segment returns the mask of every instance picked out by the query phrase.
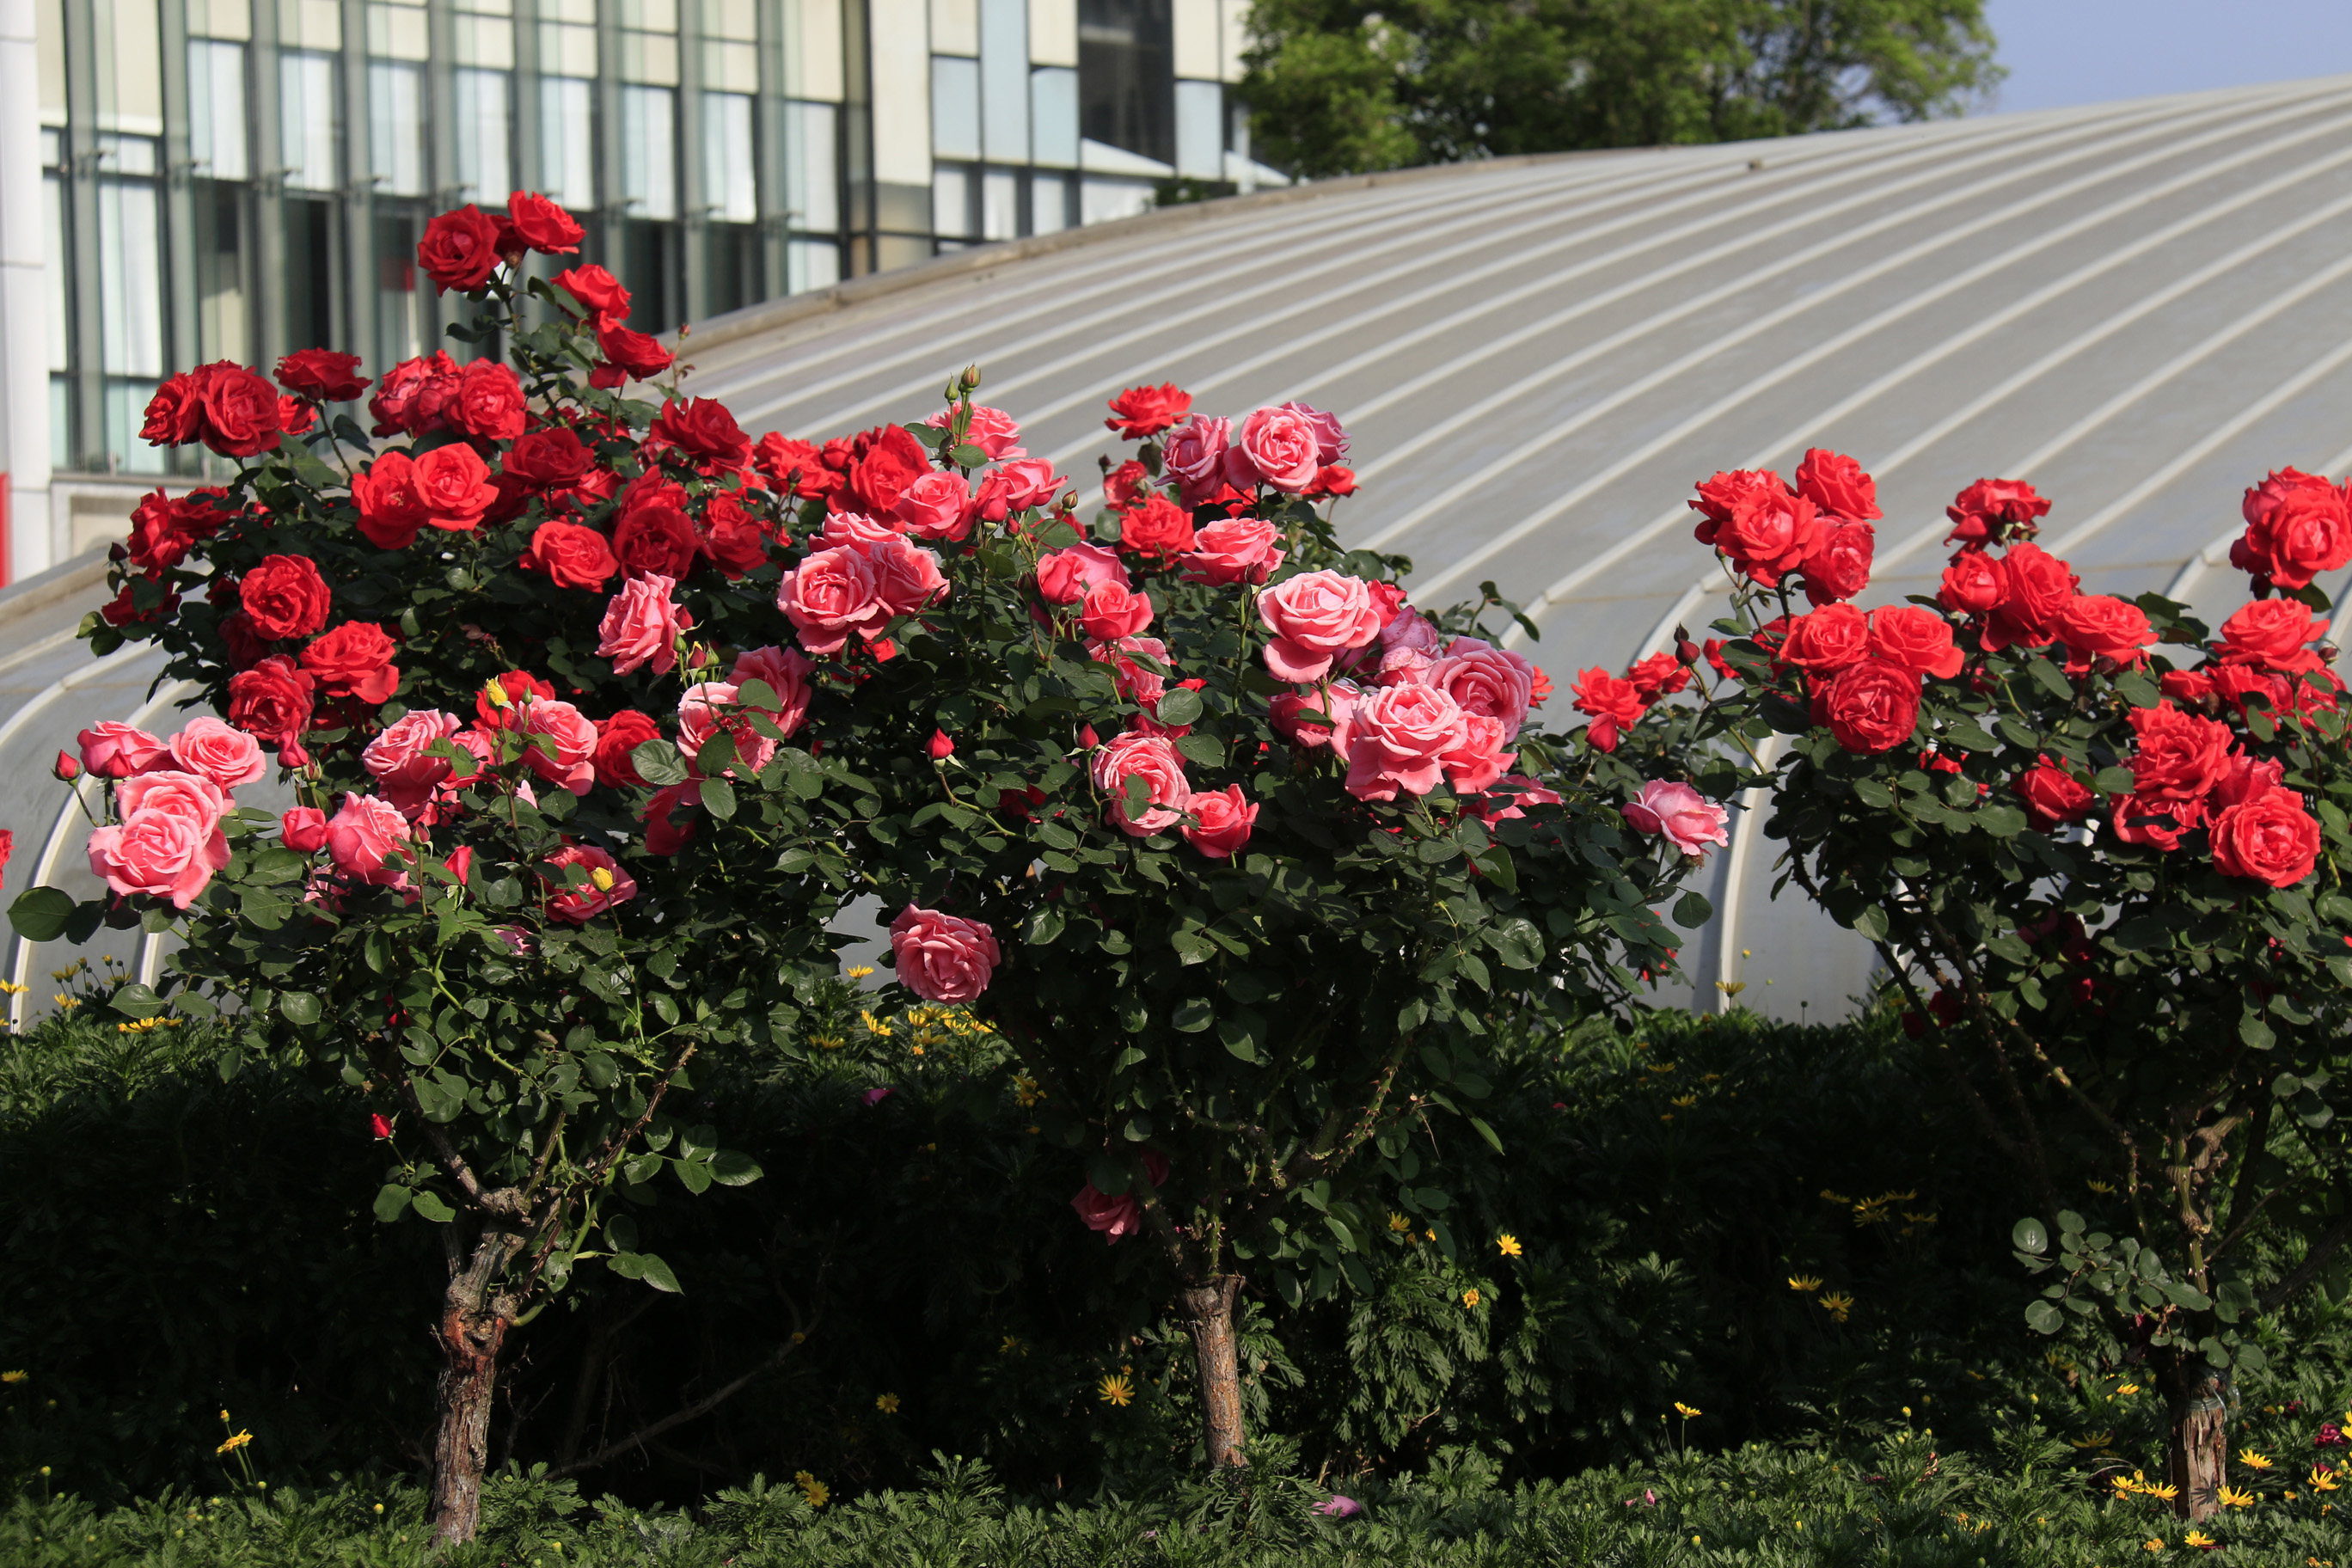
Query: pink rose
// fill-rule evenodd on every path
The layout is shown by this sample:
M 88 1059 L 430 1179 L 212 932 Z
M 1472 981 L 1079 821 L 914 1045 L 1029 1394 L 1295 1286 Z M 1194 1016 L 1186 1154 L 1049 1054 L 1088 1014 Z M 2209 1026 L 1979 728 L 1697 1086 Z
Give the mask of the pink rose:
M 1283 563 L 1286 553 L 1277 546 L 1281 532 L 1274 523 L 1256 518 L 1227 518 L 1197 531 L 1194 549 L 1180 558 L 1183 576 L 1190 581 L 1222 586 L 1240 582 L 1263 583 Z
M 595 725 L 572 703 L 535 697 L 522 707 L 519 728 L 528 743 L 522 758 L 536 775 L 577 795 L 585 795 L 595 781 L 594 758 L 599 738 Z
M 899 983 L 928 1002 L 969 1003 L 985 992 L 1002 955 L 990 926 L 983 922 L 958 918 L 909 902 L 890 926 L 890 941 Z
M 1335 654 L 1366 646 L 1380 634 L 1380 615 L 1365 581 L 1327 570 L 1300 574 L 1258 594 L 1256 604 L 1259 618 L 1275 635 L 1263 652 L 1267 669 L 1278 679 L 1296 682 L 1315 682 L 1329 673 Z
M 797 732 L 804 723 L 812 694 L 811 681 L 815 666 L 800 651 L 771 646 L 744 651 L 737 657 L 728 679 L 739 688 L 752 679 L 765 683 L 777 696 L 777 706 L 762 709 L 787 737 Z
M 266 771 L 262 750 L 254 737 L 212 716 L 201 716 L 192 720 L 169 743 L 169 753 L 182 770 L 208 778 L 226 792 L 259 779 Z
M 327 820 L 320 809 L 306 806 L 298 806 L 286 811 L 281 818 L 281 842 L 286 848 L 305 855 L 314 854 L 326 846 Z
M 1236 489 L 1253 489 L 1260 483 L 1287 493 L 1297 494 L 1312 487 L 1322 465 L 1318 458 L 1322 447 L 1316 426 L 1286 407 L 1261 407 L 1245 417 L 1223 457 L 1225 480 Z
M 945 598 L 949 591 L 937 554 L 898 538 L 866 548 L 877 598 L 885 612 L 884 625 L 889 616 L 916 614 Z
M 1477 795 L 1498 781 L 1517 759 L 1517 752 L 1503 750 L 1511 735 L 1502 721 L 1487 715 L 1465 712 L 1464 720 L 1465 736 L 1460 743 L 1445 752 L 1441 758 L 1451 787 L 1457 795 Z
M 117 721 L 102 721 L 78 734 L 82 766 L 89 773 L 103 778 L 122 779 L 154 765 L 170 752 L 166 742 L 151 733 Z
M 1438 787 L 1444 757 L 1465 743 L 1465 714 L 1451 696 L 1428 686 L 1402 686 L 1382 689 L 1352 708 L 1333 731 L 1332 748 L 1350 763 L 1344 786 L 1360 799 L 1394 800 L 1400 791 L 1421 796 Z
M 1330 743 L 1335 726 L 1344 721 L 1364 694 L 1352 681 L 1332 681 L 1315 693 L 1281 692 L 1270 698 L 1268 721 L 1275 730 L 1299 746 L 1313 747 Z
M 858 512 L 838 512 L 828 515 L 824 529 L 812 542 L 814 548 L 860 547 L 886 542 L 905 533 L 904 521 L 892 517 L 878 519 Z
M 601 639 L 595 653 L 613 659 L 614 673 L 625 676 L 649 665 L 656 674 L 667 674 L 677 667 L 676 642 L 695 623 L 670 599 L 676 579 L 650 573 L 626 579 L 619 592 L 613 595 L 599 627 Z
M 207 822 L 196 815 L 161 805 L 144 809 L 125 809 L 121 822 L 98 827 L 89 837 L 87 850 L 90 869 L 118 896 L 142 893 L 168 898 L 176 909 L 186 910 L 231 856 L 216 818 Z M 167 773 L 165 778 L 192 777 Z
M 738 687 L 732 683 L 703 682 L 688 687 L 678 703 L 679 749 L 692 761 L 713 736 L 723 731 L 732 739 L 739 763 L 746 773 L 757 773 L 773 756 L 778 743 L 754 730 L 737 700 Z M 722 770 L 723 777 L 740 777 L 734 766 Z
M 120 784 L 116 789 L 115 806 L 120 816 L 126 819 L 137 812 L 162 810 L 185 818 L 207 832 L 217 826 L 234 804 L 213 780 L 202 774 L 175 771 L 157 771 L 137 775 Z
M 1141 1204 L 1132 1185 L 1116 1199 L 1103 1194 L 1088 1181 L 1070 1203 L 1087 1227 L 1105 1235 L 1107 1245 L 1114 1245 L 1125 1237 L 1140 1233 L 1141 1226 Z M 1142 1155 L 1149 1182 L 1155 1190 L 1164 1184 L 1170 1168 L 1167 1159 L 1157 1152 L 1146 1150 Z
M 452 760 L 429 752 L 434 742 L 450 739 L 464 726 L 456 716 L 436 710 L 416 710 L 409 712 L 369 742 L 362 755 L 362 765 L 377 781 L 384 797 L 409 821 L 436 822 L 442 819 L 440 785 L 453 774 Z
M 976 514 L 992 522 L 1001 522 L 1013 513 L 1049 505 L 1066 481 L 1054 470 L 1053 464 L 1040 459 L 1023 459 L 1006 463 L 983 476 L 973 505 Z
M 352 793 L 327 825 L 326 847 L 334 868 L 348 878 L 394 889 L 404 889 L 409 885 L 404 863 L 395 851 L 413 837 L 412 826 L 401 812 L 387 800 Z
M 856 548 L 837 547 L 817 551 L 805 557 L 795 570 L 784 573 L 779 586 L 777 605 L 794 623 L 803 646 L 810 653 L 829 654 L 840 652 L 853 632 L 868 639 L 879 634 L 893 614 L 878 596 L 874 564 Z
M 1640 832 L 1665 837 L 1682 854 L 1702 858 L 1708 845 L 1727 846 L 1727 810 L 1707 799 L 1687 784 L 1654 780 L 1645 783 L 1637 800 L 1623 806 L 1622 814 L 1627 823 Z
M 588 921 L 633 898 L 637 890 L 636 883 L 609 853 L 591 846 L 567 845 L 548 858 L 546 864 L 554 869 L 546 908 L 549 919 L 575 925 L 584 925 Z M 577 887 L 569 886 L 568 868 L 577 865 L 584 868 L 587 879 Z
M 1286 402 L 1278 406 L 1279 411 L 1297 417 L 1312 431 L 1318 443 L 1317 460 L 1318 467 L 1328 467 L 1339 462 L 1347 454 L 1350 444 L 1337 416 L 1297 402 Z
M 1149 597 L 1116 582 L 1094 585 L 1084 600 L 1080 617 L 1083 629 L 1090 639 L 1108 642 L 1141 633 L 1151 625 L 1154 611 Z
M 1224 459 L 1232 429 L 1228 419 L 1195 415 L 1169 433 L 1163 446 L 1163 469 L 1177 479 L 1184 506 L 1196 506 L 1213 499 L 1224 489 Z
M 1385 650 L 1408 648 L 1434 658 L 1444 652 L 1446 639 L 1438 627 L 1418 610 L 1409 606 L 1400 610 L 1382 630 L 1381 645 Z
M 1504 722 L 1507 740 L 1521 729 L 1532 703 L 1535 667 L 1523 656 L 1472 637 L 1457 637 L 1430 667 L 1422 678 L 1426 684 L 1453 697 L 1465 713 L 1492 717 Z
M 1130 731 L 1115 737 L 1097 749 L 1091 763 L 1095 785 L 1112 798 L 1108 816 L 1126 833 L 1139 837 L 1155 834 L 1181 821 L 1192 795 L 1181 757 L 1171 741 L 1161 736 Z M 1133 815 L 1126 795 L 1126 780 L 1139 778 L 1148 791 L 1141 812 Z
M 1092 588 L 1113 584 L 1123 588 L 1130 586 L 1130 579 L 1123 563 L 1114 552 L 1097 545 L 1082 543 L 1043 556 L 1038 563 L 1037 579 L 1040 596 L 1052 605 L 1066 605 L 1080 603 Z
M 1239 784 L 1219 791 L 1192 793 L 1187 807 L 1198 823 L 1181 827 L 1181 836 L 1205 857 L 1229 860 L 1247 843 L 1260 807 L 1247 801 Z
M 1018 444 L 1020 432 L 1017 423 L 1002 410 L 977 405 L 972 405 L 964 443 L 979 447 L 989 461 L 1018 460 L 1028 455 Z M 951 423 L 952 410 L 943 410 L 926 418 L 924 424 L 930 428 L 946 429 Z
M 969 534 L 973 514 L 972 498 L 965 480 L 958 474 L 935 470 L 919 477 L 903 492 L 892 509 L 893 515 L 905 522 L 908 533 L 936 540 L 962 540 Z
M 1090 645 L 1090 655 L 1096 661 L 1112 664 L 1116 689 L 1121 697 L 1148 709 L 1155 709 L 1165 690 L 1166 670 L 1172 668 L 1171 656 L 1164 642 L 1155 637 L 1129 636 L 1114 642 L 1097 642 Z

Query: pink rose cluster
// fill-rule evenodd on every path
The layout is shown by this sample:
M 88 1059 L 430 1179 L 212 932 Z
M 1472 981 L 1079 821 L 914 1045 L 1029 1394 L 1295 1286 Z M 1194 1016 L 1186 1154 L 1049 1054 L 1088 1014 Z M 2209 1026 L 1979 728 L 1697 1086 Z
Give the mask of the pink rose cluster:
M 229 860 L 223 822 L 234 807 L 233 790 L 260 778 L 267 770 L 257 741 L 215 718 L 199 716 L 168 742 L 130 725 L 105 721 L 79 734 L 81 771 L 113 783 L 112 819 L 93 831 L 87 848 L 90 868 L 117 895 L 146 894 L 164 898 L 184 911 Z
M 884 628 L 896 617 L 917 614 L 946 598 L 949 589 L 937 554 L 908 540 L 908 514 L 903 511 L 879 517 L 846 512 L 832 513 L 809 553 L 782 576 L 775 603 L 795 626 L 800 643 L 810 654 L 840 654 L 853 636 L 878 650 Z M 933 473 L 929 478 L 961 487 L 964 481 L 951 474 Z M 928 534 L 935 538 L 963 538 L 961 529 Z

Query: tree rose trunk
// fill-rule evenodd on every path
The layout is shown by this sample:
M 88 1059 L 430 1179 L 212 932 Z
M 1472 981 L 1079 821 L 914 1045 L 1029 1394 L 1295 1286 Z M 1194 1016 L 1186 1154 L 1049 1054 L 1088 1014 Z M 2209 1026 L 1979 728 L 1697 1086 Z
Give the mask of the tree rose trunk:
M 2160 1381 L 2168 1406 L 2168 1480 L 2179 1489 L 2173 1507 L 2179 1515 L 2192 1521 L 2211 1518 L 2220 1506 L 2219 1494 L 2226 1480 L 2228 1426 L 2227 1383 L 2224 1374 L 2200 1363 L 2179 1365 Z
M 472 1541 L 478 1533 L 483 1478 L 488 1465 L 489 1428 L 500 1350 L 517 1305 L 509 1294 L 492 1288 L 521 1241 L 511 1221 L 523 1208 L 520 1194 L 508 1189 L 484 1195 L 488 1222 L 477 1237 L 470 1258 L 462 1258 L 462 1243 L 454 1232 L 446 1238 L 452 1270 L 436 1333 L 445 1358 L 437 1386 L 438 1419 L 435 1440 L 430 1515 L 433 1538 L 439 1545 Z
M 1234 1331 L 1234 1304 L 1241 1280 L 1238 1275 L 1224 1275 L 1184 1287 L 1179 1293 L 1180 1306 L 1194 1342 L 1208 1462 L 1213 1468 L 1245 1465 L 1241 1450 L 1244 1436 L 1237 1348 Z

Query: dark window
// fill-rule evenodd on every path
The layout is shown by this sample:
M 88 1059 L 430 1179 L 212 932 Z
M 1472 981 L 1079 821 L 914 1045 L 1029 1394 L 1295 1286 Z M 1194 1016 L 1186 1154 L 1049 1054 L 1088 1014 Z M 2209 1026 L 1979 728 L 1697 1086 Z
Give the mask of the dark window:
M 1167 163 L 1174 162 L 1174 95 L 1171 0 L 1079 0 L 1081 132 L 1085 137 Z

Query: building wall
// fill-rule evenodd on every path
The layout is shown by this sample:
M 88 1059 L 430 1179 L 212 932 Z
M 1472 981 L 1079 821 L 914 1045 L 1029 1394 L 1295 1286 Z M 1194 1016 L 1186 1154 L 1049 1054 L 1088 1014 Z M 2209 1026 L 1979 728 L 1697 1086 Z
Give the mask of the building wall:
M 1042 233 L 1139 210 L 1171 177 L 1215 190 L 1278 177 L 1248 163 L 1245 124 L 1233 104 L 1246 0 L 0 0 L 0 464 L 12 481 L 1 581 L 42 570 L 93 536 L 81 509 L 49 505 L 49 473 L 184 483 L 200 476 L 201 456 L 150 448 L 136 434 L 155 384 L 175 369 L 224 358 L 260 366 L 314 343 L 359 352 L 369 373 L 441 346 L 452 310 L 415 270 L 413 248 L 429 216 L 463 201 L 499 205 L 511 189 L 542 190 L 569 206 L 589 229 L 583 257 L 612 268 L 635 292 L 635 327 L 650 332 L 971 244 Z

